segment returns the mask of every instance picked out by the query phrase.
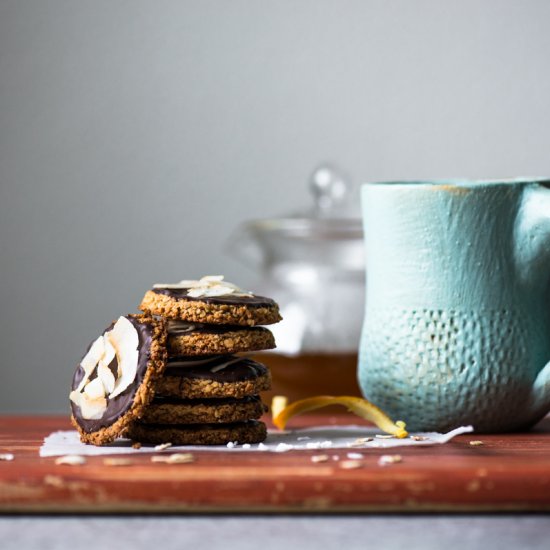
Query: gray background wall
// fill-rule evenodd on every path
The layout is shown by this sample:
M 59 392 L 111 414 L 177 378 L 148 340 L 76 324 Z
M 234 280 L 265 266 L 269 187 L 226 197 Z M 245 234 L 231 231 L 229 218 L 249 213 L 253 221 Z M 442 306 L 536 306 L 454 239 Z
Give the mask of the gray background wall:
M 315 163 L 328 158 L 346 167 L 356 181 L 450 176 L 493 177 L 550 173 L 550 1 L 459 0 L 218 2 L 150 1 L 0 0 L 0 412 L 66 411 L 69 379 L 85 348 L 113 317 L 132 310 L 151 283 L 220 272 L 244 286 L 253 284 L 254 274 L 223 253 L 224 239 L 241 220 L 280 214 L 305 207 L 309 200 L 304 183 Z

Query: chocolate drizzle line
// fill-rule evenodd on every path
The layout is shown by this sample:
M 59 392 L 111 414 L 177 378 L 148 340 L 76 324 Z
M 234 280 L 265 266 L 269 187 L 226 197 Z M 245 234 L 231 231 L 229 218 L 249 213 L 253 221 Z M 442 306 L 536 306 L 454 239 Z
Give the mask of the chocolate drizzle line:
M 131 316 L 125 316 L 136 329 L 139 337 L 138 352 L 138 363 L 134 382 L 123 392 L 112 399 L 107 398 L 107 408 L 100 419 L 84 419 L 78 406 L 71 401 L 71 407 L 73 415 L 81 428 L 88 433 L 95 432 L 111 425 L 123 415 L 132 405 L 136 393 L 144 378 L 150 356 L 150 351 L 152 340 L 152 326 L 144 323 L 140 323 Z M 83 369 L 79 364 L 74 375 L 72 383 L 72 391 L 77 388 L 85 374 Z M 109 367 L 116 376 L 118 366 L 115 358 L 111 363 Z M 103 333 L 110 331 L 114 325 L 113 322 Z M 90 378 L 93 379 L 96 375 L 97 366 Z M 86 352 L 90 350 L 91 344 Z

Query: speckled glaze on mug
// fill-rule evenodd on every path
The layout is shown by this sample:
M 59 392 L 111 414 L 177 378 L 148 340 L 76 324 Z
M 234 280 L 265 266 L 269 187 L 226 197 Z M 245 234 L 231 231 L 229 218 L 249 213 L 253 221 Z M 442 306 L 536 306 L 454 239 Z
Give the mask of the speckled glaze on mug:
M 359 381 L 364 395 L 396 419 L 404 420 L 410 430 L 441 431 L 470 423 L 479 432 L 500 432 L 527 429 L 550 411 L 550 180 L 517 179 L 502 181 L 446 181 L 367 183 L 362 186 L 362 205 L 365 235 L 367 279 L 366 308 L 359 354 Z

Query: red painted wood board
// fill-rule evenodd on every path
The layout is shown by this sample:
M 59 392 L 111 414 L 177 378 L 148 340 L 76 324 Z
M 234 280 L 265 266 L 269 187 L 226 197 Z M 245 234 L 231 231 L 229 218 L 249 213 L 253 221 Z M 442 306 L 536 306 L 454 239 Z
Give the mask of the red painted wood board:
M 0 461 L 0 511 L 4 513 L 119 513 L 123 512 L 184 513 L 218 512 L 231 513 L 356 512 L 531 511 L 550 510 L 550 419 L 543 420 L 532 432 L 503 435 L 463 435 L 446 444 L 428 447 L 407 447 L 389 450 L 390 454 L 400 454 L 403 462 L 383 467 L 378 464 L 378 458 L 389 451 L 383 449 L 362 449 L 362 468 L 345 470 L 341 465 L 347 451 L 342 449 L 301 451 L 282 453 L 236 453 L 196 452 L 194 463 L 170 465 L 152 462 L 149 454 L 132 455 L 132 465 L 114 467 L 103 465 L 104 457 L 88 457 L 85 466 L 55 466 L 55 458 L 39 458 L 38 451 L 44 437 L 53 431 L 70 429 L 68 418 L 59 417 L 5 417 L 0 417 L 0 453 L 14 453 L 14 461 Z M 359 422 L 356 417 L 345 415 L 331 417 L 310 415 L 294 419 L 289 428 L 326 424 L 349 424 Z M 339 455 L 340 461 L 313 463 L 311 457 L 318 454 Z M 483 440 L 482 446 L 470 446 L 471 440 Z

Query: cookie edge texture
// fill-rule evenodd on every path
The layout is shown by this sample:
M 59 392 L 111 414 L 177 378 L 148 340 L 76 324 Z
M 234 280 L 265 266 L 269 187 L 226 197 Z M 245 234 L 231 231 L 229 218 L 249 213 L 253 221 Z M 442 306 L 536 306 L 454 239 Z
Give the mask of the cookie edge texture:
M 129 437 L 134 441 L 146 444 L 160 444 L 169 442 L 175 445 L 223 445 L 230 442 L 247 443 L 259 443 L 265 440 L 267 436 L 267 428 L 264 422 L 254 420 L 242 423 L 209 425 L 209 427 L 177 426 L 132 424 Z M 217 440 L 213 437 L 218 434 Z M 205 442 L 205 438 L 210 440 Z
M 263 391 L 270 391 L 272 382 L 271 373 L 269 369 L 265 374 L 249 380 L 233 382 L 219 382 L 212 379 L 190 379 L 177 376 L 166 376 L 156 380 L 155 391 L 157 395 L 162 396 L 186 399 L 231 398 L 241 398 L 256 395 Z M 168 384 L 178 388 L 179 391 L 166 390 Z M 163 383 L 167 384 L 163 389 Z
M 139 424 L 187 425 L 200 424 L 223 424 L 241 422 L 258 419 L 269 410 L 267 406 L 259 399 L 251 401 L 236 400 L 226 403 L 210 405 L 200 401 L 194 406 L 191 401 L 184 404 L 170 403 L 149 404 L 144 410 Z
M 183 298 L 174 298 L 148 290 L 145 294 L 139 307 L 142 311 L 172 319 L 189 322 L 245 326 L 270 325 L 282 320 L 278 305 L 274 302 L 273 306 L 252 306 L 245 304 L 213 304 L 198 300 L 187 300 Z
M 200 356 L 210 354 L 230 354 L 251 351 L 260 351 L 276 348 L 275 339 L 272 333 L 269 329 L 262 327 L 254 327 L 254 332 L 243 327 L 241 330 L 234 330 L 221 334 L 204 332 L 196 333 L 191 332 L 186 334 L 169 334 L 168 339 L 168 351 L 170 356 Z

